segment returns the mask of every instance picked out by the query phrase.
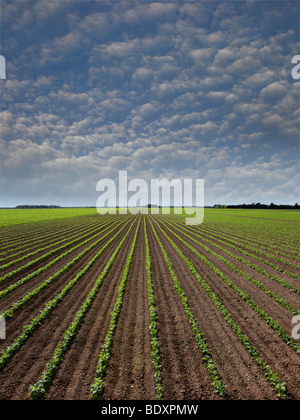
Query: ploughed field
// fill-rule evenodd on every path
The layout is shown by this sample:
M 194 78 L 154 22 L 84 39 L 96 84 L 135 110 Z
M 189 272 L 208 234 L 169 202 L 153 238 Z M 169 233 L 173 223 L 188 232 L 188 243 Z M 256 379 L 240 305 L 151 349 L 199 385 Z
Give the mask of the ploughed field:
M 300 399 L 300 255 L 299 251 L 300 225 L 298 212 L 264 213 L 217 210 L 205 210 L 204 223 L 188 227 L 182 215 L 126 214 L 106 215 L 90 214 L 4 226 L 0 228 L 0 321 L 5 327 L 5 338 L 0 339 L 0 399 L 66 399 L 141 400 Z

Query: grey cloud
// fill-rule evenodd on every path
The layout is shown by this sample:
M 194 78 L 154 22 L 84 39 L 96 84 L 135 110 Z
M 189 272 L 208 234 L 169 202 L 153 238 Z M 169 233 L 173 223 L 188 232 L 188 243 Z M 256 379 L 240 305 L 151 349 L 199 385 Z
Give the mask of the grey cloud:
M 295 28 L 278 31 L 270 26 L 273 19 L 280 20 L 279 16 L 268 17 L 268 27 L 261 27 L 263 12 L 259 13 L 257 25 L 251 11 L 259 6 L 230 2 L 152 2 L 112 2 L 104 7 L 89 3 L 84 12 L 73 2 L 55 2 L 33 3 L 27 11 L 24 5 L 5 2 L 4 12 L 18 34 L 16 43 L 10 35 L 10 44 L 13 48 L 10 64 L 10 77 L 4 83 L 2 93 L 1 134 L 4 139 L 5 177 L 6 186 L 19 193 L 18 180 L 22 176 L 24 194 L 43 193 L 46 185 L 48 197 L 70 197 L 80 190 L 85 198 L 94 197 L 96 180 L 101 176 L 114 177 L 119 169 L 127 169 L 135 176 L 201 176 L 206 179 L 209 199 L 239 200 L 249 192 L 249 197 L 261 196 L 264 190 L 274 197 L 284 198 L 284 185 L 291 201 L 295 174 L 294 158 L 298 136 L 299 98 L 298 86 L 290 77 L 290 53 L 297 44 Z M 22 52 L 18 50 L 23 41 L 21 34 L 29 28 Z M 40 40 L 37 36 L 43 23 L 47 29 Z M 50 30 L 46 22 L 54 23 Z

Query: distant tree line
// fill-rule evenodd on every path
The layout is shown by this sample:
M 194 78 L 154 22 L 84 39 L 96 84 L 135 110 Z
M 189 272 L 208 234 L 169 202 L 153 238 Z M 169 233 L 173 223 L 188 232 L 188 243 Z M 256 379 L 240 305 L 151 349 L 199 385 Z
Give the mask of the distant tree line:
M 262 204 L 258 202 L 258 203 L 245 204 L 231 205 L 226 205 L 216 204 L 212 207 L 215 208 L 223 208 L 240 209 L 238 208 L 247 209 L 300 209 L 300 205 L 297 203 L 293 204 L 295 205 L 290 205 L 280 204 L 278 205 L 273 203 L 273 202 L 269 204 Z
M 61 208 L 60 206 L 54 205 L 18 205 L 17 207 L 16 205 L 16 209 L 46 209 Z

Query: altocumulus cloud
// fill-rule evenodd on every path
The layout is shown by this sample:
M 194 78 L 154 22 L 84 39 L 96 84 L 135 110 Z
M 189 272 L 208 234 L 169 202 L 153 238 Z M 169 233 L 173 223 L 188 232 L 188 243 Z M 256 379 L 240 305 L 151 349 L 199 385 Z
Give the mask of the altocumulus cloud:
M 12 206 L 24 203 L 38 203 L 66 205 L 95 205 L 97 197 L 96 184 L 101 177 L 117 179 L 119 170 L 127 170 L 129 178 L 179 178 L 192 177 L 205 179 L 205 204 L 256 202 L 294 203 L 299 200 L 299 82 L 291 77 L 291 58 L 298 53 L 299 25 L 299 2 L 287 1 L 266 2 L 256 1 L 237 2 L 233 1 L 173 2 L 129 1 L 96 2 L 73 1 L 3 1 L 1 5 L 1 52 L 7 60 L 7 80 L 1 80 L 1 206 Z

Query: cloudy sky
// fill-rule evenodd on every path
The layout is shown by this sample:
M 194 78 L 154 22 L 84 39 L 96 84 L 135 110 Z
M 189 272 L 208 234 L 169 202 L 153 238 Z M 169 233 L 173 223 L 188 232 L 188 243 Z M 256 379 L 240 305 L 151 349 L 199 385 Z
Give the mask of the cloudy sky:
M 99 194 L 96 190 L 97 180 L 104 178 L 118 179 L 119 171 L 127 171 L 129 179 L 141 178 L 149 182 L 154 178 L 205 179 L 205 205 L 260 202 L 291 203 L 300 202 L 299 177 L 299 81 L 291 77 L 291 58 L 299 53 L 299 1 L 144 1 L 35 1 L 1 0 L 1 53 L 6 59 L 6 80 L 1 80 L 1 195 L 0 206 L 14 206 L 20 204 L 55 204 L 65 206 L 95 205 Z

